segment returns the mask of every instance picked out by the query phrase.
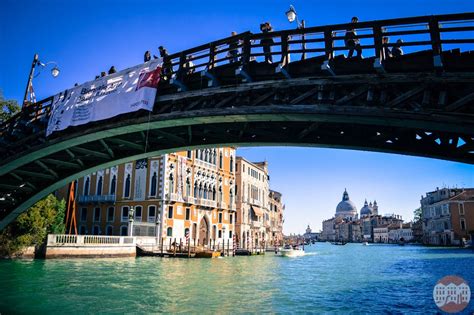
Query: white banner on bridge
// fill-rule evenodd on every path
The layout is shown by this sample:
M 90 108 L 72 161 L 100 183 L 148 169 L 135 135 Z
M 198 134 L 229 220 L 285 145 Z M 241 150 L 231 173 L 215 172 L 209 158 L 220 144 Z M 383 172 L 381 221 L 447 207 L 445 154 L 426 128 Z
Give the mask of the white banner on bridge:
M 104 120 L 122 114 L 136 111 L 142 109 L 152 111 L 157 90 L 157 86 L 160 79 L 161 65 L 161 59 L 156 59 L 141 65 L 127 69 L 117 73 L 103 77 L 98 79 L 67 90 L 54 96 L 52 107 L 51 115 L 49 119 L 46 136 L 50 136 L 53 132 L 63 130 L 70 126 L 76 126 L 86 124 L 90 122 Z

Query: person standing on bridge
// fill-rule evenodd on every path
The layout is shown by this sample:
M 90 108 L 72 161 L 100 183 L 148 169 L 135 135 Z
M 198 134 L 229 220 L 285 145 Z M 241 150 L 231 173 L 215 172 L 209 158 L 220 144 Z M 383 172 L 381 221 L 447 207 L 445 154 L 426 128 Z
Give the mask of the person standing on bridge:
M 362 49 L 361 47 L 359 38 L 357 38 L 357 34 L 355 30 L 355 24 L 358 23 L 358 17 L 353 17 L 351 21 L 352 25 L 346 32 L 344 38 L 345 44 L 348 49 L 349 49 L 348 58 L 352 58 L 355 49 L 357 52 L 357 57 L 360 58 L 362 57 Z
M 271 47 L 274 43 L 273 38 L 269 37 L 261 40 L 260 42 L 263 48 L 263 50 L 265 57 L 265 62 L 269 63 L 273 63 L 271 51 Z M 265 34 L 273 31 L 273 29 L 270 23 L 269 22 L 265 22 L 265 23 L 260 24 L 260 30 Z
M 383 56 L 383 60 L 386 60 L 392 57 L 392 54 L 388 46 L 389 40 L 389 38 L 385 36 L 385 37 L 382 38 Z
M 167 49 L 162 46 L 159 46 L 158 49 L 163 62 L 162 73 L 165 77 L 164 78 L 165 80 L 169 78 L 167 77 L 170 77 L 172 72 L 172 66 Z
M 403 45 L 403 41 L 402 39 L 398 39 L 396 43 L 392 49 L 391 53 L 393 57 L 399 57 L 403 55 L 403 51 L 401 47 L 402 43 Z
M 151 55 L 150 51 L 146 51 L 144 55 L 144 62 L 147 62 L 151 60 Z
M 115 68 L 115 66 L 111 66 L 111 67 L 108 72 L 109 75 L 113 74 L 117 72 Z
M 239 45 L 239 41 L 237 40 L 233 40 L 235 41 L 231 41 L 229 45 L 229 49 L 227 57 L 229 58 L 230 63 L 234 63 L 238 62 L 238 57 L 239 51 L 238 49 Z M 231 34 L 232 37 L 236 36 L 237 34 L 234 30 Z

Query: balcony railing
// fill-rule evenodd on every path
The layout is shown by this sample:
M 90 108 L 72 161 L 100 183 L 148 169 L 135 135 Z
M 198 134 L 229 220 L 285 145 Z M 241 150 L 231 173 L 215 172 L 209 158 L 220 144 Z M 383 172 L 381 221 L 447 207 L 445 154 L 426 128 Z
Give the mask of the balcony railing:
M 196 204 L 196 198 L 195 198 L 191 196 L 184 196 L 184 202 L 185 202 L 189 204 Z
M 215 202 L 217 201 L 204 199 L 200 198 L 195 199 L 197 200 L 196 204 L 206 207 L 215 208 L 217 207 L 217 203 Z
M 111 203 L 115 203 L 116 201 L 116 195 L 80 195 L 78 199 L 78 203 L 81 204 L 93 203 L 96 204 Z
M 217 204 L 217 208 L 222 209 L 227 209 L 227 204 L 223 201 L 218 201 Z

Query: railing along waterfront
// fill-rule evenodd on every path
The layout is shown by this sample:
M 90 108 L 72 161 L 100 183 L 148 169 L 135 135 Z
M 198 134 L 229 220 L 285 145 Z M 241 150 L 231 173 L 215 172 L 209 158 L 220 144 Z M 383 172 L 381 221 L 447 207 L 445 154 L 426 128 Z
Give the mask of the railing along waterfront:
M 344 35 L 347 29 L 354 29 L 360 42 L 364 57 L 375 57 L 376 62 L 383 64 L 387 59 L 384 55 L 384 48 L 394 47 L 398 43 L 383 43 L 383 37 L 390 37 L 404 40 L 398 46 L 407 48 L 409 53 L 417 52 L 431 54 L 433 58 L 433 66 L 438 69 L 443 67 L 442 53 L 447 50 L 474 43 L 474 39 L 470 33 L 474 31 L 474 12 L 456 14 L 425 16 L 363 22 L 355 24 L 350 23 L 311 27 L 255 34 L 247 32 L 208 43 L 167 56 L 164 60 L 164 66 L 170 70 L 167 76 L 176 81 L 182 80 L 195 73 L 212 78 L 212 72 L 217 67 L 229 65 L 238 65 L 243 72 L 252 61 L 261 62 L 266 55 L 263 51 L 263 45 L 269 45 L 272 50 L 270 54 L 273 58 L 273 65 L 279 65 L 280 69 L 290 64 L 290 56 L 297 57 L 301 59 L 320 58 L 325 61 L 324 66 L 337 57 L 335 53 L 349 50 L 344 43 Z M 0 141 L 6 142 L 6 135 L 13 136 L 24 127 L 30 127 L 33 131 L 44 132 L 50 113 L 53 97 L 50 97 L 36 103 L 24 106 L 23 110 L 0 125 Z M 237 59 L 229 53 L 236 45 L 238 50 Z M 28 141 L 28 137 L 15 140 L 17 145 Z
M 50 246 L 66 246 L 70 245 L 91 246 L 103 245 L 112 246 L 120 246 L 126 244 L 131 245 L 135 244 L 135 237 L 119 236 L 110 236 L 88 235 L 76 235 L 54 234 L 48 234 L 47 245 Z

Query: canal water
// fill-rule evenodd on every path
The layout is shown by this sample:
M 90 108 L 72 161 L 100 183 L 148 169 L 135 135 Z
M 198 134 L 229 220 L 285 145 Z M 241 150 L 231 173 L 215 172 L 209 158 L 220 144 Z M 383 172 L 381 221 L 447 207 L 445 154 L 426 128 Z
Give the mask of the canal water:
M 272 255 L 245 257 L 232 257 L 217 259 L 180 259 L 145 257 L 126 259 L 90 259 L 11 261 L 0 261 L 0 314 L 18 313 L 79 314 L 88 313 L 218 313 L 336 313 L 434 313 L 438 311 L 432 297 L 433 287 L 440 278 L 452 274 L 460 276 L 469 282 L 474 293 L 474 252 L 470 250 L 438 248 L 429 248 L 414 246 L 348 244 L 344 246 L 335 246 L 328 243 L 319 243 L 306 248 L 308 253 L 305 257 L 287 258 Z M 468 314 L 474 311 L 473 299 L 464 313 Z

